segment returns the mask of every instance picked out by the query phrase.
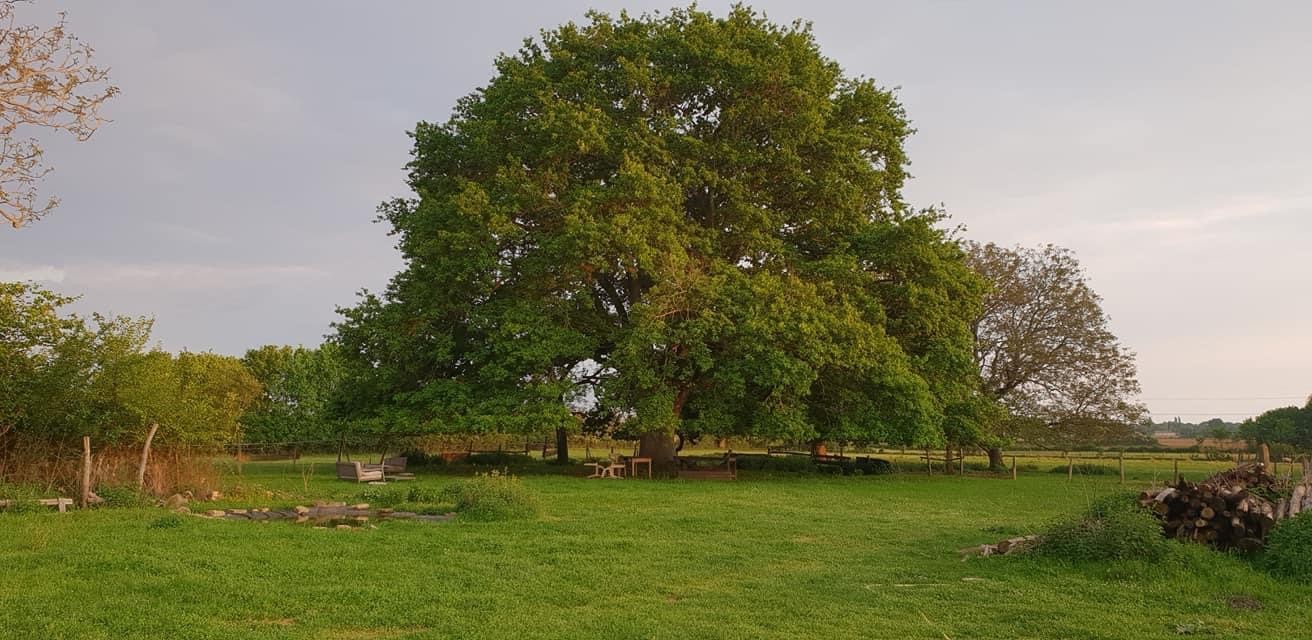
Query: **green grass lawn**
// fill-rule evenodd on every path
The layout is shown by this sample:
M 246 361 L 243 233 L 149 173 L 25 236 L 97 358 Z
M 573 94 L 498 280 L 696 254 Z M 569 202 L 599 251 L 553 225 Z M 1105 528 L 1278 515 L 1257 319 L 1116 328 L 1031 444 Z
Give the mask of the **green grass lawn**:
M 957 549 L 1030 531 L 1119 487 L 1116 475 L 1064 478 L 1044 462 L 1018 480 L 913 475 L 842 477 L 744 475 L 738 482 L 646 481 L 589 481 L 562 475 L 527 476 L 523 481 L 540 495 L 544 512 L 536 520 L 483 523 L 386 522 L 371 530 L 322 530 L 290 524 L 185 519 L 177 528 L 152 528 L 160 509 L 99 509 L 87 513 L 0 514 L 0 638 L 856 638 L 1179 638 L 1183 633 L 1223 638 L 1305 638 L 1312 634 L 1312 588 L 1270 578 L 1239 559 L 1181 546 L 1171 561 L 1156 567 L 1132 562 L 1075 566 L 1028 556 L 962 560 Z M 308 478 L 285 463 L 250 463 L 231 481 L 242 486 L 228 506 L 276 506 L 356 496 L 366 488 L 332 480 L 325 462 Z M 1172 474 L 1145 462 L 1130 466 L 1132 485 Z M 1231 609 L 1226 600 L 1236 595 L 1257 599 L 1261 610 Z M 422 485 L 442 486 L 452 475 L 420 472 Z M 1209 467 L 1203 462 L 1182 468 L 1200 477 Z

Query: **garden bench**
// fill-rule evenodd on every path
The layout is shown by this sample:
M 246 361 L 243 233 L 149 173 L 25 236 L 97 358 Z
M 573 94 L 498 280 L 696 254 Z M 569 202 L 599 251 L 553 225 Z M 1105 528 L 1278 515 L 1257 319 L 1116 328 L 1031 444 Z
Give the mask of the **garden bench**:
M 708 460 L 715 460 L 714 466 L 707 466 L 699 463 L 709 459 L 687 458 L 676 457 L 675 461 L 678 468 L 678 477 L 690 479 L 725 480 L 736 480 L 736 456 L 730 451 L 721 458 Z

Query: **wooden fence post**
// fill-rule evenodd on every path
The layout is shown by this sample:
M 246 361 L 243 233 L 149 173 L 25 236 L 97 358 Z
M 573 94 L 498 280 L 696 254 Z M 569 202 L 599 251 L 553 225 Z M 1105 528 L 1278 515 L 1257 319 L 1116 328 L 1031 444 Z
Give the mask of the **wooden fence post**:
M 927 475 L 932 477 L 932 462 L 930 456 L 930 450 L 927 448 L 925 451 L 925 457 L 927 469 Z
M 1069 456 L 1069 452 L 1067 455 L 1068 463 L 1068 480 L 1073 480 L 1073 458 Z
M 90 502 L 91 486 L 91 471 L 92 461 L 90 440 L 90 436 L 84 436 L 82 440 L 83 444 L 83 453 L 82 470 L 80 484 L 80 504 L 81 508 L 87 508 Z
M 1017 458 L 1013 454 L 1012 458 L 1012 462 L 1011 475 L 1013 480 L 1017 480 Z
M 137 477 L 137 488 L 140 492 L 144 487 L 144 479 L 152 442 L 159 427 L 158 423 L 152 423 L 145 441 L 142 452 Z

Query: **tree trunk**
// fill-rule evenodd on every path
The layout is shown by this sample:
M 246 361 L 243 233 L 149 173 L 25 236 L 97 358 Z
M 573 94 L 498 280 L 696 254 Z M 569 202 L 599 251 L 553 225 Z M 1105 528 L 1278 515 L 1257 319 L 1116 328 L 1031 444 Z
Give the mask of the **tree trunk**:
M 639 444 L 638 457 L 644 457 L 651 458 L 653 470 L 668 471 L 673 467 L 676 448 L 675 436 L 671 433 L 663 430 L 658 430 L 644 433 L 640 437 Z
M 556 449 L 557 447 L 556 458 L 557 462 L 561 464 L 569 464 L 568 439 L 568 432 L 563 428 L 557 428 L 555 433 L 556 439 Z
M 1007 469 L 1003 457 L 1003 453 L 1000 447 L 989 447 L 988 450 L 989 466 L 992 471 L 1001 471 Z
M 82 440 L 83 446 L 83 457 L 80 484 L 80 506 L 84 509 L 88 507 L 90 502 L 91 488 L 92 460 L 90 440 L 90 436 L 84 436 Z
M 141 492 L 144 488 L 144 478 L 146 470 L 153 438 L 154 438 L 159 427 L 158 423 L 152 423 L 145 441 L 142 452 L 137 477 L 137 490 Z
M 669 471 L 673 469 L 676 455 L 682 441 L 676 442 L 674 430 L 661 429 L 642 433 L 639 442 L 638 457 L 644 457 L 651 458 L 653 471 Z M 684 387 L 677 392 L 673 401 L 672 412 L 676 422 L 682 420 L 682 410 L 691 392 L 691 387 Z

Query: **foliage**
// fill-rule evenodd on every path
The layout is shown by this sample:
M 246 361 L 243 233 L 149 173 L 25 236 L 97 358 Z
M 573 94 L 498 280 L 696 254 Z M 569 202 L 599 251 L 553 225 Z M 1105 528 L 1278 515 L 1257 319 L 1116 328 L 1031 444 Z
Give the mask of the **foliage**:
M 520 519 L 535 517 L 539 510 L 539 503 L 535 494 L 523 484 L 519 478 L 493 470 L 485 474 L 481 473 L 472 478 L 458 481 L 444 488 L 440 495 L 445 500 L 454 504 L 455 510 L 467 519 L 481 521 Z
M 241 361 L 263 388 L 263 392 L 241 418 L 243 440 L 249 442 L 289 442 L 320 441 L 330 439 L 334 432 L 334 424 L 330 415 L 330 403 L 337 392 L 342 374 L 342 368 L 336 345 L 329 343 L 316 349 L 269 345 L 247 351 Z
M 86 141 L 105 121 L 98 112 L 103 103 L 118 93 L 118 88 L 108 84 L 108 70 L 91 64 L 93 49 L 66 31 L 63 13 L 53 26 L 18 25 L 15 10 L 22 0 L 0 0 L 0 30 L 3 34 L 3 45 L 0 49 L 0 64 L 4 80 L 0 85 L 0 217 L 16 229 L 43 217 L 59 203 L 55 197 L 38 203 L 37 185 L 52 169 L 43 165 L 43 147 L 34 137 L 24 140 L 15 137 L 20 130 L 37 128 L 67 132 L 79 141 Z
M 1170 550 L 1169 542 L 1162 535 L 1160 522 L 1148 512 L 1137 505 L 1133 494 L 1125 493 L 1106 496 L 1093 501 L 1085 512 L 1076 517 L 1060 521 L 1048 528 L 1036 550 L 1040 554 L 1068 561 L 1101 561 L 1124 560 L 1155 561 L 1163 559 Z
M 156 530 L 161 529 L 174 529 L 182 527 L 185 523 L 184 517 L 178 514 L 168 514 L 152 520 L 147 526 L 148 529 Z
M 981 373 L 983 394 L 1007 406 L 1012 417 L 995 423 L 995 433 L 1003 439 L 1021 440 L 1032 446 L 1074 446 L 1112 442 L 1134 436 L 1133 426 L 1144 420 L 1145 408 L 1133 400 L 1139 391 L 1133 353 L 1121 345 L 1111 330 L 1099 297 L 1089 285 L 1083 269 L 1071 251 L 1050 244 L 1038 249 L 1006 248 L 991 244 L 968 244 L 971 265 L 992 285 L 975 322 L 975 357 Z
M 98 486 L 95 490 L 96 495 L 104 500 L 104 506 L 117 508 L 126 507 L 142 507 L 154 504 L 154 500 L 149 496 L 130 487 Z
M 737 468 L 741 470 L 798 473 L 814 473 L 817 467 L 810 458 L 805 456 L 777 456 L 755 455 L 739 455 L 736 460 Z
M 969 327 L 982 286 L 938 224 L 938 212 L 914 212 L 901 201 L 909 124 L 893 94 L 867 79 L 845 77 L 836 63 L 822 56 L 807 25 L 778 26 L 739 6 L 720 19 L 692 8 L 639 17 L 590 13 L 587 24 L 561 26 L 496 61 L 497 74 L 485 87 L 461 100 L 449 122 L 418 124 L 408 183 L 419 197 L 385 203 L 380 210 L 407 262 L 382 294 L 364 294 L 335 327 L 348 369 L 341 406 L 347 414 L 450 431 L 534 433 L 557 427 L 578 429 L 572 410 L 617 417 L 633 433 L 734 435 L 930 444 L 941 442 L 944 408 L 974 390 Z
M 97 447 L 139 444 L 153 423 L 159 424 L 158 443 L 211 446 L 231 441 L 237 432 L 237 419 L 259 391 L 259 384 L 235 358 L 208 353 L 181 353 L 176 356 L 148 348 L 152 321 L 143 318 L 107 317 L 93 313 L 88 320 L 64 310 L 75 300 L 27 283 L 0 283 L 0 390 L 0 458 L 20 441 L 75 446 L 81 436 L 91 436 Z
M 1268 537 L 1265 550 L 1260 558 L 1261 565 L 1274 574 L 1306 582 L 1312 583 L 1312 512 L 1304 512 L 1293 518 L 1279 522 Z
M 522 453 L 506 452 L 478 452 L 459 459 L 459 463 L 471 465 L 486 466 L 496 466 L 519 465 L 534 462 L 531 457 Z
M 1264 443 L 1272 446 L 1273 452 L 1277 445 L 1285 445 L 1297 450 L 1312 451 L 1312 398 L 1301 408 L 1295 407 L 1287 407 L 1270 410 L 1256 417 L 1244 421 L 1239 428 L 1241 437 L 1253 444 Z

